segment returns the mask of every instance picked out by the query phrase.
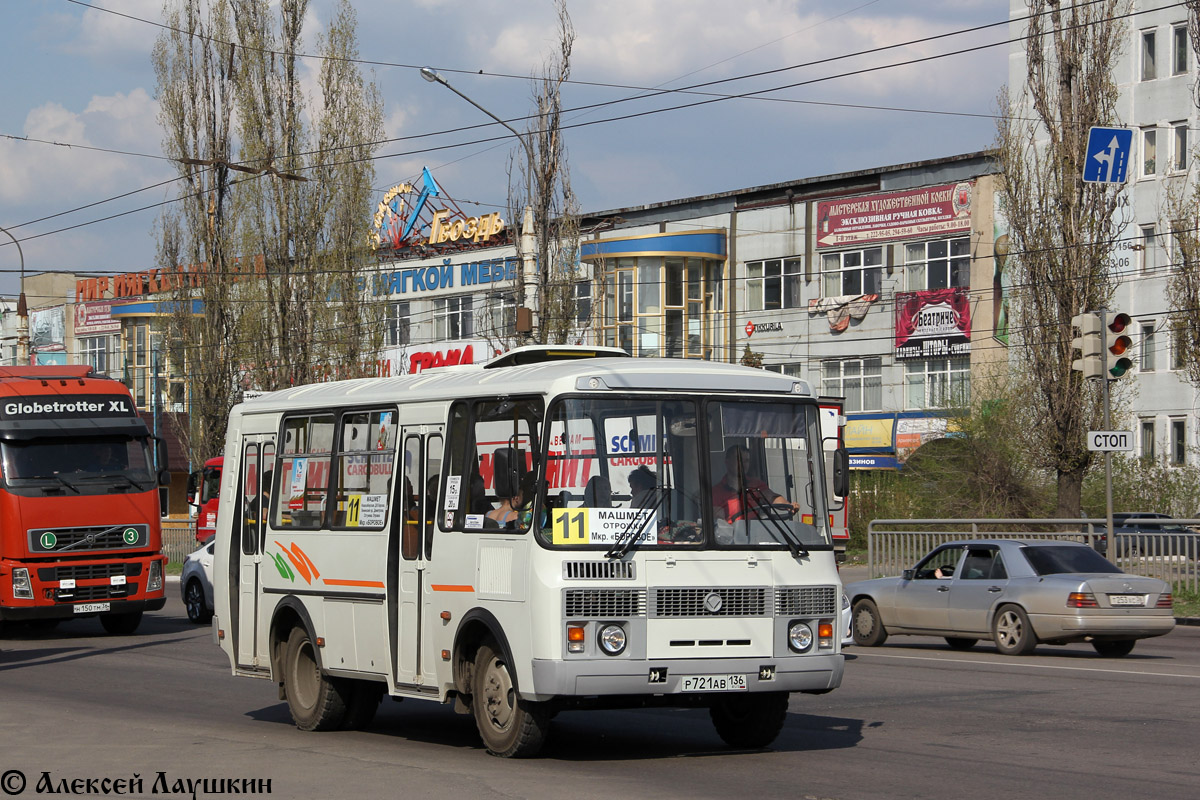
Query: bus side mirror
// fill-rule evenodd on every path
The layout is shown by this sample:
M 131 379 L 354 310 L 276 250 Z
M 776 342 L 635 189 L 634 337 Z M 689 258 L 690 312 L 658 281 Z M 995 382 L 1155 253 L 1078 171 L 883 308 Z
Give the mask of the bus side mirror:
M 833 489 L 835 496 L 845 498 L 849 493 L 849 463 L 847 450 L 843 447 L 839 447 L 834 453 L 833 460 Z

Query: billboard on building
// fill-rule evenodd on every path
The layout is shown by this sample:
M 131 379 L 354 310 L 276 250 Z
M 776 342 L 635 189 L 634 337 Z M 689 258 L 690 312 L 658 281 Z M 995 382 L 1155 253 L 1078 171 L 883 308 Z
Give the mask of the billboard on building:
M 74 335 L 79 336 L 88 336 L 120 332 L 120 321 L 111 318 L 112 301 L 94 301 L 92 302 L 79 302 L 75 304 L 75 314 Z
M 851 247 L 873 242 L 936 235 L 969 230 L 974 182 L 961 182 L 906 191 L 854 197 L 820 202 L 817 207 L 818 232 L 817 248 Z
M 969 355 L 971 333 L 969 299 L 965 286 L 945 289 L 899 293 L 895 297 L 895 359 L 940 358 Z

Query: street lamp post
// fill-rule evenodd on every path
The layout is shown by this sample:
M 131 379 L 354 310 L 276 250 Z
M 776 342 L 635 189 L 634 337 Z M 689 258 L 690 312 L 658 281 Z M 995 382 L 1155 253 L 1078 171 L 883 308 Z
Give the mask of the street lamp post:
M 20 291 L 17 305 L 18 329 L 17 362 L 23 365 L 28 359 L 28 311 L 26 297 L 24 290 L 24 264 L 23 253 L 18 239 L 5 228 L 0 227 L 1 231 L 10 237 L 17 248 L 20 262 Z
M 528 210 L 532 203 L 533 180 L 535 160 L 533 149 L 525 135 L 515 129 L 504 120 L 481 105 L 449 83 L 446 78 L 431 67 L 421 67 L 420 74 L 425 80 L 432 83 L 439 83 L 493 119 L 511 132 L 517 138 L 525 152 L 527 159 L 526 187 L 527 193 L 527 208 L 522 220 L 522 228 L 525 228 L 525 218 L 529 217 Z M 522 278 L 518 299 L 519 307 L 524 306 L 524 278 Z M 539 295 L 539 315 L 543 315 L 546 311 L 544 305 L 546 298 Z M 524 262 L 522 268 L 523 276 L 526 271 Z

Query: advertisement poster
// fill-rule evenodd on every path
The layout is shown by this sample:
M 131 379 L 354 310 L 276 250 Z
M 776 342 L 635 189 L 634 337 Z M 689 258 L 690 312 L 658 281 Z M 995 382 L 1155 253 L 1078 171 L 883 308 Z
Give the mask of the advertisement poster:
M 288 506 L 290 510 L 303 510 L 304 505 L 308 459 L 304 458 L 298 458 L 293 461 L 291 477 Z
M 848 247 L 880 241 L 937 235 L 970 230 L 971 203 L 974 185 L 971 181 L 893 193 L 870 195 L 819 202 L 817 209 L 818 231 L 817 248 Z
M 938 358 L 969 355 L 971 333 L 969 299 L 965 286 L 946 289 L 896 294 L 895 309 L 895 356 L 896 360 Z

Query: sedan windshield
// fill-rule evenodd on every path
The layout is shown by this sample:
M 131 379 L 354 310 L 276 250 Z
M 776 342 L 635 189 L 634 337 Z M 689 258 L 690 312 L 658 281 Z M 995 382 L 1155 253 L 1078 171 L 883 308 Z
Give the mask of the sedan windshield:
M 1090 548 L 1082 546 L 1056 545 L 1021 548 L 1027 560 L 1038 576 L 1074 573 L 1122 573 L 1120 569 Z

